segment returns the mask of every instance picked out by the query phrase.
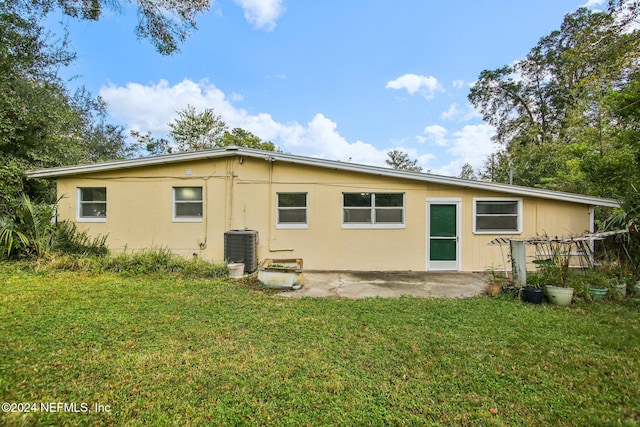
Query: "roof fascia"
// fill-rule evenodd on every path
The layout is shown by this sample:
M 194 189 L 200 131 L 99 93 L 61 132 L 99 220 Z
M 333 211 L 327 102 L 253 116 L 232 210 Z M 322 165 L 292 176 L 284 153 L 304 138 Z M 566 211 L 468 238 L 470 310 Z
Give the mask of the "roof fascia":
M 247 156 L 266 158 L 305 165 L 357 172 L 389 177 L 401 178 L 431 183 L 435 183 L 511 194 L 578 203 L 594 206 L 619 207 L 619 202 L 615 200 L 577 194 L 504 184 L 475 180 L 468 180 L 460 178 L 398 170 L 374 166 L 347 163 L 292 155 L 276 153 L 265 155 L 263 151 L 258 151 L 259 156 L 254 156 L 255 153 L 250 152 L 246 149 L 240 149 Z
M 181 153 L 84 165 L 42 169 L 26 172 L 30 178 L 51 178 L 131 168 L 182 162 L 197 160 L 235 156 L 242 156 L 254 158 L 259 158 L 269 161 L 279 161 L 297 164 L 397 178 L 407 179 L 416 181 L 492 191 L 521 196 L 525 196 L 584 204 L 592 206 L 619 207 L 619 202 L 615 200 L 590 196 L 496 183 L 414 172 L 397 170 L 381 167 L 349 163 L 260 150 L 230 146 L 223 149 L 219 149 Z

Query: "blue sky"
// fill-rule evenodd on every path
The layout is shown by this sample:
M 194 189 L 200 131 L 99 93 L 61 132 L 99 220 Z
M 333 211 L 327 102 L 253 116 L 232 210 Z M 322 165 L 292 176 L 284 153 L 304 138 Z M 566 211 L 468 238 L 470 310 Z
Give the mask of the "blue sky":
M 470 106 L 466 98 L 471 85 L 483 69 L 494 69 L 523 58 L 539 39 L 559 27 L 564 16 L 582 6 L 601 7 L 602 0 L 549 0 L 529 1 L 499 0 L 485 1 L 371 0 L 313 1 L 279 0 L 220 0 L 198 18 L 198 28 L 172 57 L 163 57 L 145 40 L 138 41 L 134 34 L 136 15 L 132 8 L 118 14 L 109 12 L 98 22 L 68 21 L 71 44 L 79 58 L 63 75 L 76 77 L 71 84 L 84 86 L 107 101 L 111 120 L 132 130 L 151 131 L 156 137 L 165 136 L 176 112 L 192 105 L 198 109 L 213 108 L 231 127 L 242 127 L 271 142 L 286 152 L 329 159 L 384 166 L 388 151 L 398 148 L 409 153 L 426 170 L 445 175 L 457 175 L 465 161 L 478 168 L 494 147 L 490 140 L 493 131 Z M 50 28 L 58 28 L 53 19 Z

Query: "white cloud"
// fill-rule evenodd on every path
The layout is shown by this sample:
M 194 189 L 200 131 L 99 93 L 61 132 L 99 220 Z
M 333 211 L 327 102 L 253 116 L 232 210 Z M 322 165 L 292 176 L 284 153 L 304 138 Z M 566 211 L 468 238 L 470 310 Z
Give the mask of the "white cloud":
M 432 76 L 422 76 L 414 74 L 406 74 L 396 79 L 386 83 L 386 89 L 405 90 L 412 95 L 418 93 L 427 99 L 432 99 L 436 93 L 444 90 L 436 78 Z
M 440 114 L 440 118 L 443 120 L 451 120 L 460 114 L 460 112 L 457 104 L 451 104 L 448 109 Z
M 448 132 L 447 128 L 437 125 L 426 126 L 423 132 L 424 135 L 426 135 L 426 140 L 434 143 L 439 146 L 446 146 L 448 142 L 446 137 Z
M 234 106 L 229 98 L 214 85 L 204 81 L 197 83 L 186 79 L 171 86 L 165 79 L 153 84 L 128 83 L 124 86 L 109 85 L 99 90 L 99 95 L 105 99 L 112 117 L 128 128 L 145 132 L 149 131 L 157 137 L 165 136 L 169 129 L 167 124 L 177 116 L 176 111 L 182 110 L 188 105 L 192 105 L 198 110 L 213 108 L 216 114 L 221 115 L 230 128 L 238 127 L 248 130 L 263 139 L 272 141 L 284 151 L 307 156 L 381 166 L 386 166 L 387 151 L 361 141 L 349 142 L 337 131 L 337 124 L 319 112 L 304 126 L 296 122 L 290 123 L 279 123 L 268 113 L 249 114 L 246 110 Z
M 133 129 L 163 134 L 169 131 L 167 123 L 177 116 L 176 112 L 192 105 L 198 110 L 214 107 L 216 113 L 225 116 L 234 110 L 222 91 L 204 81 L 199 84 L 186 79 L 170 87 L 168 80 L 162 80 L 155 84 L 144 85 L 137 83 L 130 83 L 120 87 L 112 84 L 100 89 L 99 94 L 109 103 L 109 110 L 112 116 Z
M 244 11 L 244 18 L 256 28 L 271 31 L 275 28 L 277 19 L 280 17 L 285 10 L 283 6 L 284 0 L 234 0 Z
M 603 3 L 606 1 L 604 0 L 588 0 L 585 4 L 580 7 L 583 7 L 590 8 L 603 5 Z
M 462 121 L 469 121 L 475 119 L 482 119 L 482 115 L 477 111 L 468 103 L 465 108 L 461 109 L 456 103 L 450 105 L 448 109 L 440 114 L 439 118 L 442 120 L 449 121 L 455 120 Z
M 452 84 L 453 87 L 457 89 L 470 87 L 469 86 L 469 84 L 468 84 L 463 80 L 454 80 Z
M 465 163 L 469 163 L 476 169 L 481 168 L 486 158 L 492 153 L 496 151 L 497 146 L 491 139 L 495 132 L 495 130 L 492 126 L 486 124 L 468 125 L 457 131 L 452 133 L 453 138 L 450 141 L 450 147 L 446 153 L 454 157 L 450 163 L 438 169 L 435 173 L 446 175 L 457 176 Z
M 488 155 L 497 147 L 490 139 L 495 130 L 487 124 L 468 125 L 456 131 L 451 131 L 440 125 L 427 126 L 417 140 L 432 143 L 437 147 L 445 147 L 446 155 L 454 158 L 449 164 L 435 169 L 432 165 L 436 148 L 427 150 L 398 146 L 403 140 L 382 149 L 362 141 L 349 142 L 340 134 L 337 123 L 321 113 L 317 113 L 305 124 L 294 122 L 285 123 L 276 121 L 269 113 L 250 114 L 247 110 L 234 106 L 233 99 L 241 99 L 239 94 L 227 95 L 208 81 L 195 82 L 187 79 L 172 85 L 166 80 L 148 84 L 130 83 L 123 86 L 109 85 L 102 88 L 98 93 L 108 104 L 108 110 L 115 122 L 143 132 L 150 131 L 156 137 L 166 136 L 169 130 L 168 123 L 174 119 L 178 112 L 190 104 L 200 111 L 212 107 L 216 114 L 221 115 L 230 128 L 238 127 L 248 130 L 263 139 L 272 141 L 283 151 L 306 156 L 386 167 L 387 152 L 395 148 L 406 152 L 424 168 L 443 175 L 457 175 L 464 163 L 468 162 L 479 169 Z
M 337 124 L 318 112 L 305 127 L 297 123 L 282 125 L 278 124 L 278 130 L 276 138 L 282 141 L 285 151 L 290 150 L 296 154 L 328 159 L 383 166 L 387 157 L 386 152 L 361 141 L 350 143 L 337 132 Z
M 239 94 L 234 92 L 230 94 L 230 99 L 235 102 L 238 102 L 243 101 L 244 98 L 242 94 Z

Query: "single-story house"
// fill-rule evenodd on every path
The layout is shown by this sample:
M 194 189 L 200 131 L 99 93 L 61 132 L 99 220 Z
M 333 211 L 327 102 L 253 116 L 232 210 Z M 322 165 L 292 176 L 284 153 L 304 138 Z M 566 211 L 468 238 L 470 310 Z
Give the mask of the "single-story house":
M 504 265 L 500 249 L 487 244 L 496 237 L 521 238 L 539 235 L 568 236 L 593 231 L 594 206 L 618 207 L 615 200 L 531 188 L 427 174 L 236 147 L 226 148 L 31 171 L 29 177 L 57 179 L 58 219 L 72 221 L 91 235 L 108 235 L 107 244 L 114 251 L 163 247 L 185 256 L 197 255 L 214 262 L 225 260 L 225 236 L 231 230 L 255 230 L 257 257 L 261 260 L 269 258 L 303 258 L 306 270 L 415 270 L 483 271 Z

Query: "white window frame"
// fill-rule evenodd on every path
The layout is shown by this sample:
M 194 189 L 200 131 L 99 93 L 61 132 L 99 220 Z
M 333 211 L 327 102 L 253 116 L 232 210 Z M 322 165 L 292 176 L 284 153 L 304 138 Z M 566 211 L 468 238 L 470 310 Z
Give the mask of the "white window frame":
M 94 217 L 90 217 L 82 216 L 82 211 L 81 207 L 83 202 L 82 199 L 82 191 L 85 189 L 105 188 L 105 196 L 107 192 L 107 187 L 77 187 L 76 198 L 77 202 L 76 213 L 76 222 L 86 222 L 103 223 L 107 222 L 107 216 L 101 217 L 96 216 Z M 104 203 L 106 209 L 108 201 L 106 199 Z M 84 201 L 90 203 L 96 203 L 93 201 Z M 100 200 L 99 203 L 103 203 Z
M 197 222 L 203 222 L 203 219 L 206 214 L 205 209 L 205 194 L 203 186 L 191 185 L 186 185 L 182 186 L 176 186 L 172 187 L 172 222 L 186 222 L 190 223 Z M 202 216 L 198 217 L 188 217 L 176 216 L 176 203 L 192 203 L 197 202 L 196 200 L 186 201 L 176 201 L 176 188 L 200 188 L 202 192 L 202 199 L 199 201 L 202 205 Z
M 343 229 L 402 229 L 406 228 L 406 192 L 390 191 L 366 191 L 364 192 L 342 192 L 341 195 L 341 220 Z M 345 209 L 350 209 L 352 208 L 365 210 L 368 207 L 344 207 L 344 198 L 345 194 L 359 194 L 371 194 L 371 205 L 370 207 L 372 223 L 346 223 L 344 220 L 344 215 Z M 376 209 L 402 209 L 402 223 L 376 223 Z M 403 198 L 401 207 L 380 207 L 376 208 L 375 201 L 375 194 L 402 194 Z
M 490 197 L 483 197 L 481 198 L 473 198 L 473 234 L 480 234 L 491 235 L 498 234 L 513 235 L 522 233 L 523 215 L 523 202 L 522 198 L 512 198 Z M 477 202 L 517 202 L 517 230 L 477 230 Z
M 307 229 L 309 220 L 308 201 L 308 192 L 295 192 L 280 192 L 276 193 L 276 229 Z M 288 222 L 280 223 L 280 210 L 300 210 L 304 207 L 279 207 L 279 200 L 281 193 L 282 195 L 291 194 L 303 194 L 305 197 L 305 204 L 304 208 L 305 212 L 305 223 L 286 223 Z

